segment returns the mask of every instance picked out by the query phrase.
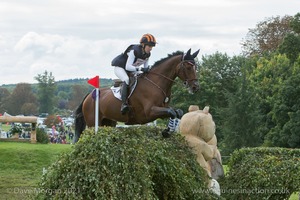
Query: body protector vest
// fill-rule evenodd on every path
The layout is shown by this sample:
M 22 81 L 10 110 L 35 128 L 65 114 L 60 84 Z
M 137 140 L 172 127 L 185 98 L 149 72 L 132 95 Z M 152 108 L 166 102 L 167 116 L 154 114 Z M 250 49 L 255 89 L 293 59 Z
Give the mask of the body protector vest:
M 148 54 L 143 52 L 142 46 L 137 44 L 138 45 L 131 45 L 122 53 L 113 59 L 111 63 L 112 66 L 116 66 L 121 67 L 125 69 L 126 64 L 128 57 L 127 53 L 131 51 L 132 50 L 134 50 L 135 59 L 133 64 L 134 66 L 138 66 L 142 63 L 143 63 L 149 58 L 151 54 L 150 53 Z

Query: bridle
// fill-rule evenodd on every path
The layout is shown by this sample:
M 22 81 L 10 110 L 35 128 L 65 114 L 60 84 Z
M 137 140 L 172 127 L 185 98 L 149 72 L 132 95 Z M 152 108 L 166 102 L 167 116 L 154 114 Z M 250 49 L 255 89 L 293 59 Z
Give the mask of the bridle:
M 196 64 L 195 66 L 194 61 L 188 60 L 184 60 L 182 59 L 180 63 L 177 65 L 179 65 L 179 69 L 182 69 L 180 68 L 186 67 L 185 64 L 186 63 L 190 65 L 192 65 L 193 68 L 196 68 Z M 156 86 L 157 88 L 161 90 L 165 97 L 167 97 L 167 95 L 165 91 L 157 84 L 150 79 L 146 76 L 144 76 L 144 80 L 145 79 L 151 83 L 152 84 Z M 161 74 L 154 72 L 149 71 L 148 73 L 154 74 L 158 76 L 162 77 L 172 82 L 172 83 L 176 83 L 176 81 L 162 74 Z M 194 81 L 199 79 L 196 78 L 194 79 L 185 79 L 183 82 L 183 84 L 186 86 L 187 85 L 189 81 Z M 178 72 L 177 74 L 179 74 Z
M 180 64 L 179 63 L 180 67 L 180 68 L 184 68 L 183 70 L 185 70 L 185 68 L 183 67 L 187 67 L 183 64 L 187 63 L 187 64 L 192 66 L 194 69 L 195 71 L 196 69 L 196 64 L 195 66 L 194 61 L 190 60 L 182 60 Z M 187 79 L 183 80 L 184 85 L 187 85 L 189 81 L 198 81 L 198 79 L 196 78 L 192 79 Z

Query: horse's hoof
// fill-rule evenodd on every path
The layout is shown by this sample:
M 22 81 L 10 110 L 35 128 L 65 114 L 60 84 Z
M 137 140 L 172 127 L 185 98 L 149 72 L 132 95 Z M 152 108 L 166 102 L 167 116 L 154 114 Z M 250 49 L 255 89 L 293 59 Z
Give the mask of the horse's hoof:
M 173 119 L 177 117 L 177 114 L 175 110 L 170 108 L 171 109 L 168 109 L 169 116 Z
M 162 136 L 165 138 L 169 138 L 171 135 L 168 129 L 166 129 L 162 131 Z
M 181 119 L 184 113 L 183 112 L 181 109 L 178 109 L 175 111 L 178 119 Z

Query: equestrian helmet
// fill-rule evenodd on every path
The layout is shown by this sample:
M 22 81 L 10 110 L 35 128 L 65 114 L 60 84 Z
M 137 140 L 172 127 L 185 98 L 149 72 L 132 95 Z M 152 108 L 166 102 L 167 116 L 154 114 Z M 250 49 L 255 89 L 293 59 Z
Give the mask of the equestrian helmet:
M 143 44 L 151 46 L 155 46 L 156 44 L 156 40 L 154 36 L 148 33 L 146 34 L 144 34 L 140 40 L 140 43 Z

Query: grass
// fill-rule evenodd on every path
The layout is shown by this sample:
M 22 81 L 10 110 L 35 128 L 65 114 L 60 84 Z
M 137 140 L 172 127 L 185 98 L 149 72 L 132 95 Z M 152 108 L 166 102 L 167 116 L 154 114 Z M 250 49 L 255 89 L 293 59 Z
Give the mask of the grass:
M 6 142 L 0 142 L 0 170 L 0 195 L 1 193 L 0 199 L 29 199 L 36 194 L 34 193 L 38 188 L 38 183 L 41 179 L 43 168 L 47 168 L 52 162 L 56 160 L 61 153 L 71 151 L 71 145 L 55 144 L 32 144 L 28 143 Z
M 11 125 L 7 125 L 7 124 L 0 123 L 0 130 L 7 132 L 11 127 Z

